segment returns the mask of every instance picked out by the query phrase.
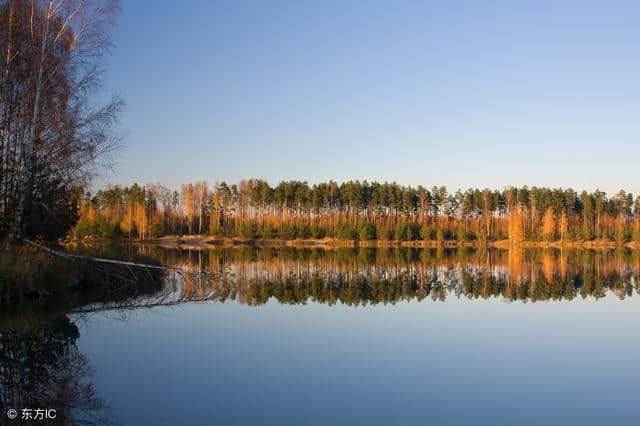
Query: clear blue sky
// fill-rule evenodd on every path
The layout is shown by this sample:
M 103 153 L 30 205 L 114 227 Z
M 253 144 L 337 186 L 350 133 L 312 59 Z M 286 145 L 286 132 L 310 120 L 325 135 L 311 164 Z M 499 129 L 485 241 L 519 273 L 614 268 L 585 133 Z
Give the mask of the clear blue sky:
M 188 180 L 231 181 L 261 176 L 274 184 L 285 178 L 315 181 L 361 179 L 428 185 L 444 184 L 453 189 L 473 186 L 499 188 L 509 185 L 567 186 L 590 190 L 598 187 L 611 194 L 622 187 L 640 194 L 640 2 L 636 1 L 348 1 L 194 1 L 126 1 L 114 37 L 116 46 L 109 60 L 105 89 L 123 94 L 127 104 L 121 124 L 127 134 L 125 150 L 118 156 L 116 173 L 104 176 L 98 183 L 161 182 L 173 188 Z

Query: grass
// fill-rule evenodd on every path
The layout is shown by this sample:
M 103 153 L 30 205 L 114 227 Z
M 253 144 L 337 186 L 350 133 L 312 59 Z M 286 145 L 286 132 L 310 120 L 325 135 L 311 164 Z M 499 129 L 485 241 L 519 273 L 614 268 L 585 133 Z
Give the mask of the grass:
M 72 276 L 73 269 L 67 260 L 55 258 L 34 247 L 15 245 L 7 251 L 0 254 L 0 303 L 12 302 L 27 298 L 35 298 L 39 296 L 54 293 L 67 285 Z

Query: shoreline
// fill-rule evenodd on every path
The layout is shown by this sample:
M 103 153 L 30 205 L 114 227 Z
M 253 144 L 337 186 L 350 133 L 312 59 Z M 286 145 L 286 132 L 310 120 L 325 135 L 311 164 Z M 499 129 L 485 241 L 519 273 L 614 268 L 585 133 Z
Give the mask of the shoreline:
M 316 239 L 292 240 L 270 239 L 245 239 L 237 237 L 213 237 L 205 235 L 191 235 L 186 236 L 172 235 L 142 240 L 130 240 L 123 238 L 122 240 L 140 244 L 152 245 L 172 249 L 202 249 L 244 247 L 288 247 L 311 248 L 323 248 L 327 249 L 347 247 L 395 248 L 399 247 L 414 248 L 460 248 L 464 247 L 473 248 L 511 249 L 510 240 L 502 240 L 482 242 L 476 241 L 460 242 L 456 240 L 448 240 L 441 242 L 435 240 L 425 241 L 421 240 L 411 241 L 371 240 L 364 241 L 354 240 L 339 240 L 330 238 Z M 634 241 L 621 244 L 614 241 L 556 241 L 552 242 L 534 241 L 523 241 L 517 246 L 521 248 L 587 249 L 595 249 L 606 250 L 622 248 L 633 250 L 640 250 L 640 242 Z M 101 239 L 91 241 L 106 241 Z

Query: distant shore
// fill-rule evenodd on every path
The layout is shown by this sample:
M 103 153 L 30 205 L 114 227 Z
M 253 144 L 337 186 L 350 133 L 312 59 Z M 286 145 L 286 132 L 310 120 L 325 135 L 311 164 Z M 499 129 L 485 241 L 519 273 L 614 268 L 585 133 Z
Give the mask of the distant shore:
M 245 239 L 237 237 L 215 237 L 204 235 L 173 235 L 134 241 L 134 243 L 155 245 L 167 248 L 200 249 L 219 247 L 254 246 L 261 247 L 308 247 L 325 248 L 348 247 L 378 247 L 382 248 L 395 247 L 434 248 L 440 247 L 449 248 L 469 247 L 474 248 L 486 247 L 502 249 L 508 249 L 512 246 L 509 240 L 487 241 L 488 242 L 447 240 L 440 242 L 435 240 L 425 241 L 421 240 L 407 241 L 373 240 L 366 241 L 350 240 L 341 240 L 329 238 L 317 239 L 299 239 L 293 240 L 271 239 Z M 523 248 L 559 248 L 596 249 L 614 249 L 619 248 L 640 249 L 640 243 L 635 241 L 622 244 L 612 241 L 593 240 L 595 241 L 556 241 L 552 242 L 532 241 L 524 241 L 517 245 Z

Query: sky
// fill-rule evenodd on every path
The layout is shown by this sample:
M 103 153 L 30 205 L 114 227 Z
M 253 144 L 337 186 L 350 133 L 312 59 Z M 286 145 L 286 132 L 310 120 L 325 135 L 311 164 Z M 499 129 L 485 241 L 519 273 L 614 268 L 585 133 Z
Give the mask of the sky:
M 119 126 L 126 135 L 124 148 L 116 157 L 115 172 L 102 174 L 96 185 L 159 182 L 176 189 L 182 183 L 199 180 L 236 182 L 251 178 L 263 178 L 275 185 L 281 180 L 329 181 L 363 180 L 392 181 L 409 185 L 445 185 L 451 189 L 474 187 L 504 188 L 509 185 L 547 186 L 616 192 L 621 188 L 640 194 L 640 48 L 640 2 L 634 1 L 373 1 L 160 1 L 123 1 L 123 11 L 113 33 L 114 49 L 106 64 L 105 92 L 122 94 L 126 104 Z

